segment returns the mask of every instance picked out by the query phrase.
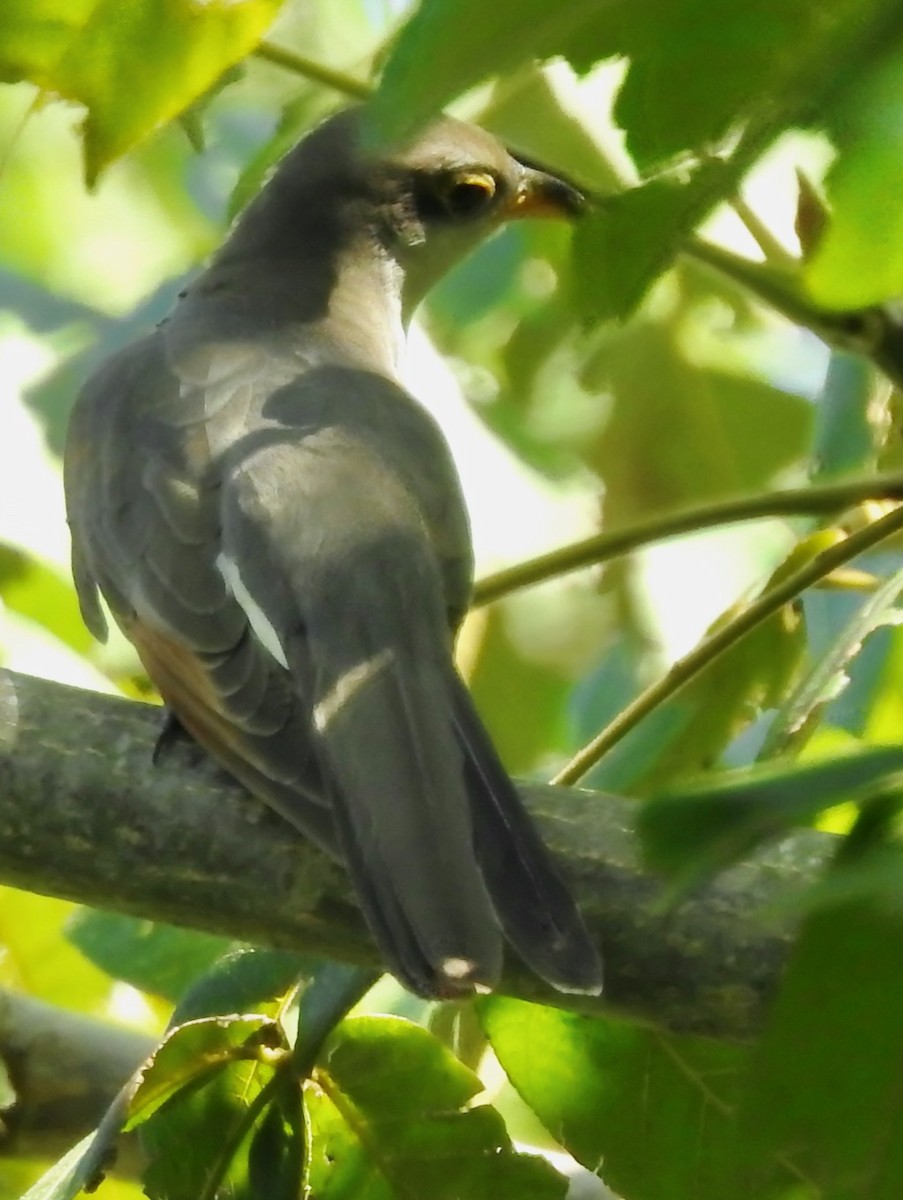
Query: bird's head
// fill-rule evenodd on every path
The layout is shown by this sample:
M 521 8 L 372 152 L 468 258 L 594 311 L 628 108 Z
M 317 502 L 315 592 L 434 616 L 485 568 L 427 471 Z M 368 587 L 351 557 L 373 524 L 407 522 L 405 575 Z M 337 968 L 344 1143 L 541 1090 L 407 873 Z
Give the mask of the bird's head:
M 506 222 L 527 217 L 574 217 L 583 210 L 584 197 L 566 181 L 516 159 L 495 137 L 480 128 L 443 116 L 433 121 L 407 143 L 364 161 L 381 241 L 404 269 L 406 307 L 411 308 L 448 269 Z
M 295 255 L 308 260 L 315 251 L 337 257 L 374 248 L 400 266 L 405 311 L 409 314 L 426 292 L 447 270 L 508 221 L 528 217 L 572 217 L 581 213 L 585 200 L 579 191 L 562 179 L 518 160 L 492 135 L 478 127 L 442 115 L 405 142 L 394 146 L 377 145 L 369 135 L 367 106 L 357 106 L 326 120 L 287 154 L 264 189 L 244 215 L 230 239 L 229 253 L 265 250 L 288 264 Z

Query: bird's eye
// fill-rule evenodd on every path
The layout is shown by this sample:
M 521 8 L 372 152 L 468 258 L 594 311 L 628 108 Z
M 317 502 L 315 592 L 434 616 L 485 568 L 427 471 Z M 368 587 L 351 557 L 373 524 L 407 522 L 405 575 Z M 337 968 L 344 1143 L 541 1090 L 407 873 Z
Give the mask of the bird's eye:
M 486 172 L 462 172 L 450 176 L 444 180 L 440 189 L 440 199 L 447 215 L 456 219 L 467 219 L 481 215 L 490 207 L 496 195 L 497 183 L 494 176 Z

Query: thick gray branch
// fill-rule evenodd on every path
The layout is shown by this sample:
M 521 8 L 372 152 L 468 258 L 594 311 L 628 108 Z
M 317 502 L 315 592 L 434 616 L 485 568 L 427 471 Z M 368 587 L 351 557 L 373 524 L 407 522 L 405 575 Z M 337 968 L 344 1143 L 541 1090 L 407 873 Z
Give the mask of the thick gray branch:
M 101 907 L 200 928 L 251 942 L 319 952 L 342 960 L 373 961 L 374 952 L 342 871 L 199 755 L 177 749 L 155 768 L 150 757 L 160 726 L 160 709 L 0 671 L 0 882 Z M 831 839 L 811 832 L 797 835 L 724 875 L 675 911 L 662 912 L 660 885 L 639 869 L 631 801 L 593 793 L 531 785 L 522 790 L 603 948 L 608 982 L 602 1002 L 579 1000 L 580 1008 L 614 1011 L 671 1029 L 731 1038 L 746 1038 L 758 1029 L 792 937 L 791 924 L 774 916 L 781 899 L 810 881 L 830 851 Z M 512 994 L 570 1005 L 573 998 L 555 996 L 522 971 L 512 970 L 505 983 Z

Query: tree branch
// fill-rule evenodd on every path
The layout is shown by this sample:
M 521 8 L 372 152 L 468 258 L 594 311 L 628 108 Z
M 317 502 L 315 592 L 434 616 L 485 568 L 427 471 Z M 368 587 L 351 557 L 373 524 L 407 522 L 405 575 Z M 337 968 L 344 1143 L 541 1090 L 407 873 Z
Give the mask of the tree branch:
M 343 872 L 190 747 L 176 747 L 157 768 L 150 761 L 160 722 L 160 709 L 0 671 L 0 880 L 15 886 L 154 919 L 192 926 L 250 942 L 311 951 L 350 961 L 374 962 L 375 954 Z M 672 1029 L 734 1039 L 750 1037 L 759 1027 L 793 935 L 791 918 L 778 916 L 782 900 L 809 883 L 832 851 L 833 839 L 807 830 L 728 872 L 674 910 L 662 910 L 662 886 L 640 869 L 633 827 L 635 803 L 615 796 L 533 785 L 522 791 L 604 951 L 607 975 L 604 1000 L 558 996 L 513 963 L 504 990 L 522 997 L 595 1011 L 615 1012 Z
M 16 1095 L 15 1106 L 0 1117 L 0 1156 L 57 1157 L 99 1123 L 111 1102 L 127 1079 L 157 1046 L 156 1038 L 38 1001 L 31 997 L 0 989 L 0 1059 L 8 1072 Z M 133 1174 L 137 1156 L 130 1141 L 123 1139 L 116 1165 L 118 1173 Z

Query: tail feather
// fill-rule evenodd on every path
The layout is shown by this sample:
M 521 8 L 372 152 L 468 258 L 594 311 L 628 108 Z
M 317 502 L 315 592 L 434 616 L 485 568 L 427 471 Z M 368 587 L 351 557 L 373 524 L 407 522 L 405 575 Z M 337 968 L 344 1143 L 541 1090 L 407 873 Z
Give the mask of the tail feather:
M 366 631 L 336 628 L 329 639 L 322 621 L 310 649 L 314 673 L 315 719 L 319 752 L 329 785 L 340 842 L 371 928 L 394 972 L 414 990 L 425 995 L 449 995 L 496 983 L 502 967 L 502 937 L 474 854 L 470 812 L 462 780 L 463 761 L 448 716 L 444 665 L 404 647 L 367 644 Z M 362 644 L 349 647 L 349 637 L 356 637 Z
M 561 991 L 596 995 L 602 990 L 601 962 L 574 901 L 501 762 L 463 682 L 455 673 L 451 685 L 455 728 L 465 756 L 465 779 L 470 797 L 476 857 L 503 932 L 525 962 L 541 977 Z

